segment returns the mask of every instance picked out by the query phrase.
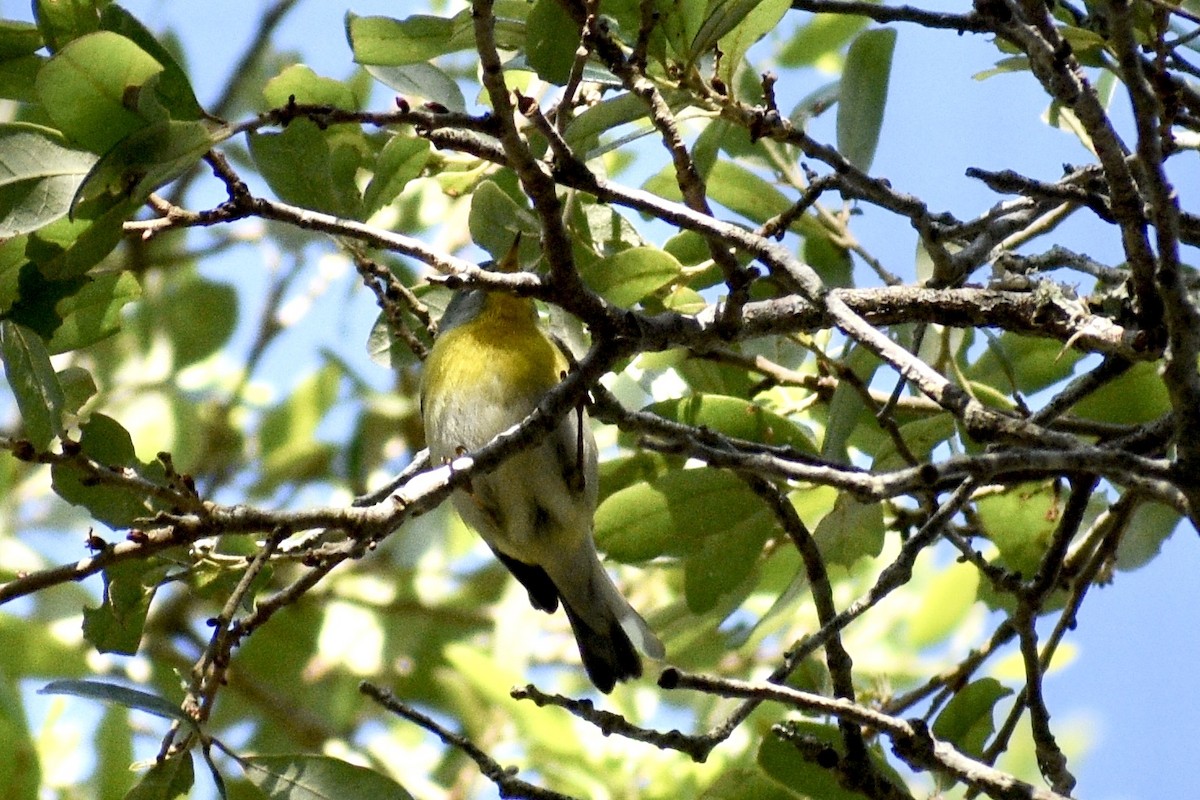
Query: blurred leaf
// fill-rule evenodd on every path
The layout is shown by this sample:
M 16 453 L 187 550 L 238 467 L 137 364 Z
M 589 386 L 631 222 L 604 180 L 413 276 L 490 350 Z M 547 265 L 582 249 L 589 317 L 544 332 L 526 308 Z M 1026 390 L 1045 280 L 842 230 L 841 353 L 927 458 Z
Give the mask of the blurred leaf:
M 94 778 L 97 800 L 122 800 L 132 787 L 135 777 L 130 768 L 134 758 L 131 736 L 130 716 L 126 707 L 118 705 L 110 705 L 104 712 L 96 731 L 94 740 L 97 758 L 97 763 Z
M 97 394 L 97 386 L 94 378 L 88 370 L 80 366 L 73 365 L 57 372 L 59 381 L 64 393 L 64 407 L 67 412 L 73 414 L 78 413 L 85 403 Z
M 161 301 L 161 309 L 165 312 L 162 319 L 174 347 L 174 363 L 177 368 L 192 364 L 214 353 L 230 339 L 236 327 L 238 316 L 238 294 L 234 286 L 205 279 L 193 274 L 167 286 Z M 203 314 L 187 315 L 170 313 L 170 309 L 203 309 Z
M 58 680 L 50 683 L 38 690 L 38 694 L 47 695 L 69 695 L 121 706 L 146 712 L 155 716 L 181 722 L 188 726 L 194 725 L 194 721 L 176 704 L 158 695 L 116 684 L 91 680 Z
M 244 758 L 239 761 L 246 773 L 247 778 L 271 800 L 333 800 L 350 797 L 372 800 L 411 800 L 411 795 L 400 785 L 380 773 L 329 756 L 297 755 L 255 756 Z
M 411 134 L 398 133 L 389 139 L 378 155 L 373 170 L 374 174 L 364 193 L 365 216 L 369 216 L 393 201 L 403 190 L 408 182 L 420 176 L 430 158 L 431 147 L 428 141 Z
M 190 795 L 194 780 L 193 754 L 189 750 L 176 753 L 168 758 L 157 762 L 148 770 L 126 796 L 125 800 L 182 800 Z
M 659 248 L 646 246 L 630 248 L 600 259 L 581 270 L 585 281 L 591 288 L 611 303 L 621 306 L 631 306 L 679 278 L 683 270 L 682 265 L 672 256 Z
M 752 402 L 736 397 L 697 393 L 678 399 L 663 401 L 650 405 L 645 410 L 676 422 L 709 429 L 728 436 L 775 446 L 787 446 L 812 455 L 816 455 L 816 449 L 805 431 L 791 421 Z
M 561 86 L 567 84 L 579 44 L 579 27 L 556 0 L 534 0 L 526 23 L 527 35 L 526 56 L 530 65 L 543 80 Z
M 865 172 L 869 171 L 877 146 L 884 116 L 892 57 L 897 33 L 893 29 L 881 28 L 865 31 L 857 36 L 849 49 L 842 77 L 837 119 L 837 137 L 838 149 L 852 165 Z
M 65 402 L 63 390 L 50 360 L 48 350 L 38 334 L 8 319 L 2 319 L 0 323 L 0 352 L 2 352 L 6 378 L 15 398 L 22 417 L 25 437 L 39 450 L 45 449 L 54 437 L 61 433 L 63 407 Z
M 978 517 L 983 524 L 985 535 L 998 547 L 1002 564 L 1028 578 L 1034 576 L 1057 527 L 1062 510 L 1062 499 L 1051 482 L 1021 484 L 981 498 L 977 502 Z
M 1170 411 L 1170 398 L 1164 382 L 1158 373 L 1158 365 L 1151 362 L 1138 362 L 1122 375 L 1082 399 L 1072 407 L 1072 412 L 1078 416 L 1105 422 L 1134 425 L 1157 419 Z
M 1133 571 L 1145 565 L 1160 553 L 1163 542 L 1176 530 L 1182 517 L 1174 508 L 1158 503 L 1144 503 L 1138 506 L 1118 544 L 1116 566 L 1123 571 Z
M 83 637 L 100 652 L 135 656 L 139 648 L 149 608 L 166 568 L 152 559 L 147 561 L 129 561 L 109 566 L 103 572 L 104 588 L 102 605 L 96 608 L 85 607 L 83 611 Z
M 55 307 L 56 311 L 62 318 L 62 323 L 47 343 L 48 348 L 53 354 L 76 350 L 104 339 L 119 330 L 121 325 L 121 308 L 141 295 L 141 288 L 136 278 L 129 272 L 103 274 L 87 282 L 76 292 L 58 302 Z
M 129 39 L 109 31 L 98 31 L 73 41 L 55 55 L 39 72 L 36 85 L 41 104 L 55 124 L 69 139 L 98 154 L 103 154 L 119 141 L 144 125 L 163 120 L 166 112 L 154 101 L 151 79 L 163 72 L 163 66 Z
M 316 440 L 317 428 L 336 401 L 341 380 L 340 370 L 332 365 L 327 365 L 301 381 L 287 399 L 265 413 L 259 431 L 260 448 L 263 455 L 260 479 L 256 491 L 268 491 L 281 483 L 300 480 L 323 474 L 332 458 L 333 450 L 331 446 Z
M 913 649 L 921 649 L 941 643 L 960 627 L 976 600 L 979 583 L 979 572 L 973 565 L 962 562 L 954 562 L 940 568 L 921 593 L 919 605 L 914 613 L 908 616 L 907 641 Z
M 357 171 L 362 166 L 361 133 L 347 129 L 322 129 L 308 119 L 296 119 L 280 133 L 248 133 L 250 151 L 263 177 L 276 195 L 285 202 L 355 220 L 362 214 L 362 202 L 357 183 Z
M 861 557 L 877 557 L 882 550 L 885 530 L 881 503 L 875 502 L 863 502 L 847 492 L 842 492 L 838 497 L 833 509 L 822 519 L 813 532 L 813 536 L 826 563 L 849 567 Z
M 438 103 L 451 111 L 465 113 L 466 103 L 461 90 L 456 82 L 445 72 L 432 64 L 418 63 L 401 66 L 382 66 L 370 65 L 365 68 L 370 75 L 384 85 L 405 96 L 414 96 Z
M 4 757 L 0 759 L 0 796 L 8 800 L 37 800 L 42 776 L 36 747 L 24 713 L 24 708 L 18 687 L 0 672 L 0 742 L 4 743 Z
M 712 784 L 697 796 L 697 800 L 796 800 L 797 795 L 771 780 L 759 771 L 754 770 L 731 768 L 718 774 Z
M 679 556 L 694 552 L 704 538 L 723 533 L 761 508 L 761 502 L 744 482 L 727 472 L 715 469 L 689 469 L 668 472 L 653 480 L 617 491 L 600 504 L 595 515 L 595 537 L 600 548 L 611 559 L 626 563 L 640 563 L 662 555 Z
M 57 131 L 23 123 L 0 124 L 0 239 L 34 231 L 66 214 L 77 189 L 96 161 L 95 154 L 69 148 Z
M 993 712 L 996 703 L 1005 696 L 1012 694 L 1012 690 L 1005 687 L 995 678 L 988 677 L 970 683 L 957 692 L 938 715 L 932 727 L 934 736 L 953 745 L 962 752 L 973 757 L 979 757 L 994 731 Z

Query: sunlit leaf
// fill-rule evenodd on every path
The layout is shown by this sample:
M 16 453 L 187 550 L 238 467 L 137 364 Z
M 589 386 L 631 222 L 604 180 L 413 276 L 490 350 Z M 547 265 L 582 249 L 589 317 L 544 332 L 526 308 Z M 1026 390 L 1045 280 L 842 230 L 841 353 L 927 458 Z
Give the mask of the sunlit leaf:
M 0 124 L 0 237 L 10 237 L 33 231 L 67 214 L 77 189 L 96 161 L 94 153 L 69 148 L 60 135 L 49 129 L 22 123 Z
M 126 796 L 124 800 L 182 800 L 189 796 L 194 782 L 194 773 L 193 756 L 191 751 L 181 751 L 161 761 L 156 762 L 142 777 Z

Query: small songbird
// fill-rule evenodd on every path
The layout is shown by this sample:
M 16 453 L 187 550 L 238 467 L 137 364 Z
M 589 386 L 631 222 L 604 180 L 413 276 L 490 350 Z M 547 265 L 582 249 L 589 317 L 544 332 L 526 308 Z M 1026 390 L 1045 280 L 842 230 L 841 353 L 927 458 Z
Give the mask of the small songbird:
M 477 531 L 509 571 L 523 584 L 534 607 L 552 614 L 562 601 L 588 675 L 600 692 L 609 693 L 617 682 L 642 675 L 640 652 L 655 659 L 663 658 L 664 648 L 638 613 L 623 598 L 599 561 L 592 534 L 598 487 L 596 444 L 582 410 L 568 413 L 539 444 L 516 453 L 488 474 L 473 476 L 468 487 L 455 491 L 452 501 L 463 520 Z M 421 406 L 431 458 L 436 465 L 480 447 L 527 417 L 568 371 L 566 357 L 541 330 L 533 301 L 506 293 L 471 289 L 456 293 L 441 319 L 440 333 L 425 364 L 421 389 Z M 512 272 L 519 262 L 516 242 L 497 269 Z

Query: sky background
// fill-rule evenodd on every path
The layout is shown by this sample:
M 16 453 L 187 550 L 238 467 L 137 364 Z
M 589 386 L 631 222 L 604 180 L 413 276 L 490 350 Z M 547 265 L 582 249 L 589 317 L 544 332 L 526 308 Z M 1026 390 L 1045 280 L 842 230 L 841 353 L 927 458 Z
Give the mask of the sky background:
M 1200 606 L 1200 543 L 1194 530 L 1186 526 L 1165 543 L 1162 555 L 1137 572 L 1118 574 L 1114 585 L 1091 590 L 1069 641 L 1079 649 L 1076 661 L 1046 680 L 1047 701 L 1058 722 L 1070 720 L 1093 742 L 1086 758 L 1070 765 L 1079 782 L 1075 796 L 1092 800 L 1127 800 L 1195 796 L 1194 766 L 1200 753 L 1200 693 L 1196 688 L 1196 666 L 1200 661 L 1200 635 L 1195 612 Z M 900 26 L 882 138 L 872 173 L 889 179 L 896 188 L 924 198 L 932 210 L 949 210 L 961 219 L 973 218 L 1001 199 L 963 174 L 968 167 L 1007 168 L 1048 181 L 1059 177 L 1063 165 L 1091 160 L 1074 137 L 1048 127 L 1039 120 L 1048 102 L 1027 72 L 977 81 L 972 76 L 993 66 L 1000 54 L 987 38 Z M 209 0 L 203 3 L 129 0 L 123 4 L 155 32 L 169 26 L 181 36 L 201 104 L 211 104 L 250 37 L 265 2 Z M 341 78 L 350 73 L 351 57 L 343 32 L 343 13 L 405 15 L 425 4 L 389 0 L 305 0 L 290 15 L 274 37 L 279 49 L 294 49 L 319 73 Z M 316 345 L 333 345 L 383 386 L 388 379 L 366 359 L 364 344 L 376 311 L 368 292 L 359 292 L 360 313 L 313 327 L 313 339 L 293 335 L 267 353 L 262 374 L 278 379 L 307 372 L 298 363 L 319 358 Z M 916 237 L 908 223 L 870 207 L 853 230 L 891 272 L 912 280 Z M 1054 241 L 1106 263 L 1120 262 L 1115 231 L 1078 214 L 1054 235 Z M 204 268 L 209 277 L 239 282 L 254 301 L 266 283 L 259 265 L 239 261 L 246 251 L 238 251 Z M 830 78 L 808 71 L 776 87 L 784 110 Z M 1188 155 L 1174 177 L 1179 187 L 1198 186 L 1195 155 Z M 28 4 L 7 2 L 0 5 L 5 17 L 29 18 Z M 832 113 L 811 129 L 818 139 L 832 141 Z M 942 4 L 944 10 L 963 11 L 968 5 Z M 1185 248 L 1184 260 L 1195 263 L 1195 251 Z M 243 329 L 255 318 L 243 312 Z

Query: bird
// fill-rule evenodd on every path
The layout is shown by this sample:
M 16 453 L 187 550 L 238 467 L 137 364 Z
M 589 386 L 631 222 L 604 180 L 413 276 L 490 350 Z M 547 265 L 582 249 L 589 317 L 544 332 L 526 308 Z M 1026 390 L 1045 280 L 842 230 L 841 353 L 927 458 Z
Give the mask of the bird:
M 552 614 L 562 603 L 587 675 L 599 691 L 608 695 L 617 683 L 642 676 L 641 653 L 661 661 L 665 650 L 646 622 L 623 597 L 599 560 L 593 537 L 593 518 L 598 496 L 597 446 L 582 407 L 567 413 L 539 443 L 517 452 L 487 474 L 473 475 L 468 485 L 454 491 L 451 501 L 463 521 L 480 535 L 501 563 L 523 585 L 534 608 Z M 443 314 L 437 336 L 424 365 L 420 388 L 421 410 L 432 464 L 443 464 L 482 446 L 527 417 L 568 372 L 567 358 L 541 329 L 533 300 L 505 292 L 470 288 L 457 291 Z M 510 272 L 517 269 L 519 236 L 496 270 Z

